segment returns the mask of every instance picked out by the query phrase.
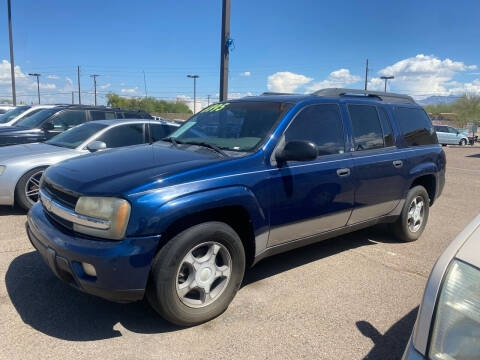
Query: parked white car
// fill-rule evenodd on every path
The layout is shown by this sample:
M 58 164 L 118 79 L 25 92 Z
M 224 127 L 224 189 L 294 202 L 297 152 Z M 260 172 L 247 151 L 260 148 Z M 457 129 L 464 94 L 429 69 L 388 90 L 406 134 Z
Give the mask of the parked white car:
M 451 145 L 461 145 L 463 146 L 468 144 L 469 142 L 468 136 L 456 129 L 450 126 L 440 125 L 434 125 L 435 131 L 436 131 L 439 144 L 446 145 L 450 144 Z
M 0 105 L 0 114 L 2 114 L 16 107 L 13 107 L 15 106 L 10 105 Z
M 457 360 L 480 359 L 480 214 L 457 236 L 436 262 L 427 283 L 415 326 L 403 358 L 405 360 Z
M 22 105 L 14 108 L 10 110 L 4 114 L 0 115 L 0 126 L 12 126 L 22 119 L 34 114 L 39 111 L 43 109 L 47 109 L 52 108 L 57 106 L 55 105 L 36 105 L 32 106 L 28 105 Z

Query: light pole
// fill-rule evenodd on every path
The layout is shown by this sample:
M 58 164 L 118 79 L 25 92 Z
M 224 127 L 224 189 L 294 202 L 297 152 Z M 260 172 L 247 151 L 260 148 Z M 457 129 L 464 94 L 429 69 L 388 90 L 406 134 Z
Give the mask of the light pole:
M 38 100 L 38 104 L 40 104 L 40 96 L 39 81 L 39 77 L 42 75 L 38 73 L 30 73 L 27 75 L 36 77 L 37 81 L 37 86 Z
M 387 81 L 390 79 L 394 79 L 394 76 L 381 76 L 381 80 L 382 79 L 385 81 L 384 92 L 387 92 Z
M 228 85 L 229 51 L 230 27 L 230 0 L 222 0 L 222 19 L 221 42 L 221 54 L 220 77 L 220 81 L 219 102 L 226 101 L 228 97 Z
M 96 74 L 93 74 L 89 76 L 92 77 L 94 81 L 94 106 L 97 106 L 97 99 L 96 82 L 96 78 L 101 75 Z
M 11 10 L 11 1 L 7 0 L 8 16 L 9 35 L 10 55 L 11 78 L 12 98 L 12 102 L 15 107 L 16 105 L 16 92 L 15 79 L 14 64 L 13 43 L 12 29 Z
M 194 82 L 194 115 L 196 112 L 196 79 L 199 78 L 199 75 L 187 75 L 188 78 L 193 78 Z

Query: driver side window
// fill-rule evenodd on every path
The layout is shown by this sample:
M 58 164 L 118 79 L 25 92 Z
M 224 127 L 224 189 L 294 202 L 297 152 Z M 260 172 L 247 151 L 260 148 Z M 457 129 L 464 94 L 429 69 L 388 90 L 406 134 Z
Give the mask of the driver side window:
M 301 110 L 285 132 L 285 142 L 296 140 L 304 140 L 312 142 L 317 146 L 318 156 L 344 153 L 345 149 L 343 126 L 339 111 L 338 105 L 332 104 L 321 104 L 309 106 Z
M 54 127 L 54 131 L 64 131 L 83 123 L 86 121 L 86 115 L 85 111 L 73 110 L 71 111 L 65 111 L 61 113 L 53 119 L 51 121 Z

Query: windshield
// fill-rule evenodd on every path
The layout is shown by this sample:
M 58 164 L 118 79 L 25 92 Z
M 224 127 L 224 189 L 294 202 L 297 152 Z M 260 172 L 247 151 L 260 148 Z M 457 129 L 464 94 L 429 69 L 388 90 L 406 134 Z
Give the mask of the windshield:
M 52 115 L 60 110 L 57 108 L 52 108 L 50 109 L 43 109 L 37 112 L 28 115 L 17 122 L 16 122 L 15 126 L 19 126 L 31 129 L 39 127 L 42 123 Z
M 16 117 L 24 112 L 30 108 L 30 106 L 20 106 L 8 111 L 0 116 L 0 123 L 6 123 L 12 120 Z
M 101 130 L 107 127 L 108 125 L 96 123 L 85 123 L 70 129 L 54 137 L 46 142 L 46 143 L 51 145 L 69 148 L 73 149 L 77 147 L 92 136 Z
M 241 101 L 237 102 L 228 102 L 215 104 L 206 108 L 186 122 L 183 126 L 176 130 L 170 137 L 182 143 L 204 143 L 215 146 L 221 149 L 233 151 L 252 151 L 258 147 L 263 141 L 283 114 L 291 107 L 291 104 L 276 102 Z

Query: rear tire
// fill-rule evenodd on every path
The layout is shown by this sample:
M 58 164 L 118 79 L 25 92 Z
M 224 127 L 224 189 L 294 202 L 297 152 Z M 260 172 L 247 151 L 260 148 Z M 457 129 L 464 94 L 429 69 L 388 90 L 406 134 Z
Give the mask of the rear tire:
M 242 242 L 237 233 L 227 224 L 220 222 L 206 222 L 192 227 L 185 230 L 168 241 L 154 258 L 149 283 L 147 287 L 147 298 L 152 307 L 165 319 L 180 326 L 191 326 L 203 323 L 216 317 L 225 311 L 239 289 L 243 279 L 245 268 L 245 254 Z
M 29 171 L 22 176 L 18 182 L 15 189 L 15 199 L 18 205 L 22 208 L 27 211 L 38 201 L 39 197 L 39 190 L 40 180 L 44 172 L 47 167 L 39 167 Z
M 420 237 L 424 230 L 428 220 L 430 199 L 426 190 L 423 186 L 419 185 L 410 189 L 408 193 L 400 216 L 394 223 L 390 224 L 390 229 L 393 234 L 399 241 L 406 242 L 411 242 L 416 240 Z

